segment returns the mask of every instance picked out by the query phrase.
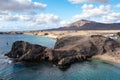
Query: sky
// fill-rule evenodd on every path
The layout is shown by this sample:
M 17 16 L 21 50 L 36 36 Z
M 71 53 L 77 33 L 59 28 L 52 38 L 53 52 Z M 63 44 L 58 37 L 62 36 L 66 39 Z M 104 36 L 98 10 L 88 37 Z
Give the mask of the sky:
M 76 21 L 84 19 L 103 23 L 119 23 L 120 21 L 120 0 L 0 0 L 0 31 L 14 31 L 33 30 L 38 30 L 56 28 L 61 27 L 69 24 Z

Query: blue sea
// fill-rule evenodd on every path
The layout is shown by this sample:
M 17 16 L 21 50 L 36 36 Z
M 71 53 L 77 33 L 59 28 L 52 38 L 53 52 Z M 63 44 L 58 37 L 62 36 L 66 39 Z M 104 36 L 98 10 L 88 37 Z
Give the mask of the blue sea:
M 72 66 L 68 69 L 64 71 L 59 69 L 57 66 L 53 66 L 52 64 L 47 62 L 30 64 L 17 63 L 13 62 L 9 58 L 4 56 L 4 54 L 10 51 L 12 46 L 12 43 L 16 41 L 21 40 L 29 42 L 34 44 L 38 44 L 49 47 L 49 48 L 53 48 L 56 41 L 50 38 L 37 36 L 29 35 L 7 35 L 3 34 L 5 35 L 0 35 L 0 78 L 4 79 L 5 80 L 120 80 L 120 64 L 114 65 L 113 64 L 98 60 L 94 60 L 88 61 L 82 63 L 78 63 L 71 65 Z

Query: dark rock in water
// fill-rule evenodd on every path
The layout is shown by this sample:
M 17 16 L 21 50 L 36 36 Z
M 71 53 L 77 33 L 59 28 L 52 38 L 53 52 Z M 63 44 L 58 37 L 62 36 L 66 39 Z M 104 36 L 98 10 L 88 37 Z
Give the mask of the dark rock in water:
M 36 61 L 47 60 L 54 63 L 62 68 L 66 68 L 66 67 L 70 66 L 70 64 L 77 62 L 82 62 L 95 55 L 102 54 L 100 55 L 105 54 L 114 55 L 115 57 L 117 51 L 120 51 L 120 45 L 119 41 L 104 37 L 105 36 L 97 35 L 92 35 L 94 36 L 86 37 L 75 36 L 71 37 L 65 37 L 60 39 L 56 42 L 55 47 L 54 49 L 50 49 L 46 47 L 40 45 L 32 44 L 31 44 L 27 42 L 21 41 L 17 41 L 13 44 L 12 49 L 9 53 L 6 54 L 7 57 L 13 58 L 19 61 L 28 61 L 32 62 Z
M 17 42 L 13 43 L 12 48 L 12 50 L 8 53 L 5 55 L 11 58 L 13 58 L 19 61 L 38 61 L 42 59 L 44 50 L 46 49 L 46 47 L 39 45 L 33 44 L 27 43 L 29 42 L 19 41 L 15 41 Z

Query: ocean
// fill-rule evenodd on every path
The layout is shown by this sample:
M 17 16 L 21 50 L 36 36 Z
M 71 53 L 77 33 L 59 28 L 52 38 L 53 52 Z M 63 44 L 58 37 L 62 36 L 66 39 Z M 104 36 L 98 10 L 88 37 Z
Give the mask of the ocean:
M 38 44 L 49 47 L 50 48 L 54 48 L 55 40 L 50 38 L 37 36 L 29 35 L 10 35 L 2 34 L 4 35 L 0 35 L 0 78 L 2 78 L 4 80 L 120 80 L 120 64 L 114 65 L 113 64 L 98 60 L 96 60 L 86 61 L 82 63 L 78 63 L 71 65 L 71 67 L 64 71 L 59 69 L 57 66 L 53 66 L 52 64 L 48 62 L 29 64 L 18 63 L 12 62 L 9 58 L 4 56 L 4 54 L 10 51 L 12 46 L 13 42 L 20 40 L 26 41 L 34 44 Z

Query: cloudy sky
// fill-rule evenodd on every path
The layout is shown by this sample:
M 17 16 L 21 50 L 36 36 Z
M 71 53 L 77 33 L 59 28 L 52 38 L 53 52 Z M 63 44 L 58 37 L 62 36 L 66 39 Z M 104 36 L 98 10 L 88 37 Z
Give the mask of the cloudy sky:
M 0 31 L 4 31 L 21 30 L 38 30 L 42 29 L 55 28 L 63 26 L 75 21 L 83 19 L 106 23 L 116 23 L 120 22 L 120 0 L 0 0 Z

